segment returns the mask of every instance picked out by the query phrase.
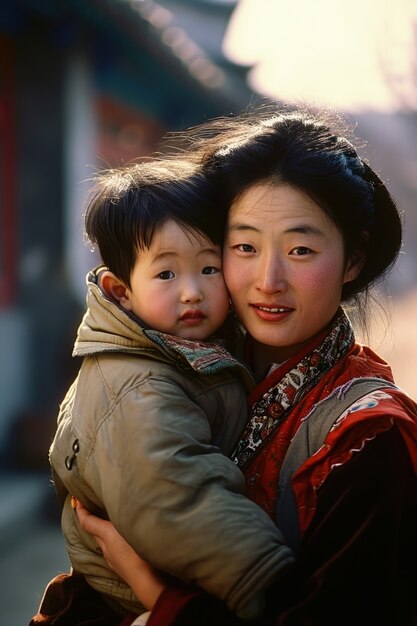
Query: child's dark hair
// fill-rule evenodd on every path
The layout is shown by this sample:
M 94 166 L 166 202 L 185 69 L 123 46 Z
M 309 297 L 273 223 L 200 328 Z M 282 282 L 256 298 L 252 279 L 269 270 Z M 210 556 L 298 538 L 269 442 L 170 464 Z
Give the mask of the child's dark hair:
M 212 130 L 200 143 L 196 139 L 196 146 L 200 151 L 199 157 L 204 163 L 217 185 L 227 193 L 231 205 L 251 185 L 268 182 L 272 185 L 287 183 L 305 192 L 328 214 L 343 235 L 346 259 L 354 258 L 364 252 L 364 266 L 356 279 L 343 286 L 342 301 L 357 297 L 359 293 L 364 292 L 393 265 L 400 250 L 402 238 L 401 219 L 397 208 L 384 183 L 365 161 L 359 157 L 351 142 L 328 123 L 326 116 L 314 111 L 301 109 L 266 115 L 262 112 L 254 113 L 234 119 L 216 120 Z
M 224 204 L 214 195 L 215 189 L 209 182 L 198 167 L 185 159 L 163 158 L 145 162 L 131 164 L 122 168 L 105 172 L 98 177 L 85 213 L 85 229 L 88 239 L 98 247 L 103 263 L 120 279 L 129 287 L 131 274 L 135 263 L 138 250 L 150 247 L 154 233 L 168 220 L 173 220 L 186 230 L 195 230 L 216 244 L 221 245 L 223 241 L 226 215 Z

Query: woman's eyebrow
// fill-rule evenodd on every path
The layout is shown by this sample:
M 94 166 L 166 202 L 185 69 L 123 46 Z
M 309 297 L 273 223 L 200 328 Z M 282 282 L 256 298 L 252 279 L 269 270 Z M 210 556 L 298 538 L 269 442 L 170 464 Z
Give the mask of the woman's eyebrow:
M 284 234 L 298 233 L 299 234 L 310 234 L 314 235 L 323 236 L 323 232 L 318 228 L 314 226 L 307 224 L 300 224 L 288 228 L 283 231 Z M 244 231 L 261 232 L 261 230 L 252 225 L 247 224 L 238 222 L 228 226 L 228 231 L 237 231 L 235 232 Z
M 247 231 L 262 232 L 257 228 L 252 225 L 247 224 L 238 222 L 230 225 L 227 228 L 228 231 Z
M 311 234 L 321 236 L 323 236 L 323 231 L 316 227 L 308 224 L 301 224 L 289 228 L 284 231 L 284 233 L 288 233 Z

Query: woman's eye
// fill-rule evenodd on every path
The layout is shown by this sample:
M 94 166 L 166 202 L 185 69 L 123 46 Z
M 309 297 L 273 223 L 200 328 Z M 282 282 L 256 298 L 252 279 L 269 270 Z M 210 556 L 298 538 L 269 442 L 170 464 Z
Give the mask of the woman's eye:
M 207 266 L 203 268 L 202 273 L 203 274 L 208 275 L 217 273 L 220 271 L 219 268 L 217 268 L 213 266 Z
M 291 254 L 299 256 L 307 255 L 311 253 L 313 251 L 309 248 L 304 246 L 300 246 L 293 248 L 290 253 Z
M 175 277 L 175 275 L 172 271 L 168 270 L 164 271 L 163 271 L 158 274 L 157 277 L 162 280 L 167 280 L 171 279 Z
M 238 250 L 243 252 L 248 253 L 254 252 L 254 247 L 249 244 L 240 244 L 236 246 L 235 246 Z

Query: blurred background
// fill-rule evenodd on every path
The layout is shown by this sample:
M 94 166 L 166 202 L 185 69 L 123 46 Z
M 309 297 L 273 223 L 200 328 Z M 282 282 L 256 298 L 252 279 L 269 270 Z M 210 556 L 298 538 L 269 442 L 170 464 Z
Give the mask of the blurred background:
M 54 432 L 58 404 L 81 363 L 70 357 L 74 336 L 84 308 L 86 272 L 99 261 L 83 238 L 82 216 L 92 176 L 99 169 L 151 154 L 167 131 L 184 129 L 216 116 L 236 114 L 270 98 L 280 101 L 304 101 L 331 106 L 345 112 L 363 143 L 362 153 L 382 175 L 402 210 L 405 227 L 404 248 L 379 305 L 372 312 L 369 343 L 391 362 L 398 383 L 411 395 L 417 398 L 417 8 L 414 0 L 300 0 L 293 2 L 276 0 L 0 0 L 0 553 L 2 624 L 21 626 L 35 613 L 47 580 L 69 567 L 59 529 L 59 511 L 49 476 L 47 453 Z

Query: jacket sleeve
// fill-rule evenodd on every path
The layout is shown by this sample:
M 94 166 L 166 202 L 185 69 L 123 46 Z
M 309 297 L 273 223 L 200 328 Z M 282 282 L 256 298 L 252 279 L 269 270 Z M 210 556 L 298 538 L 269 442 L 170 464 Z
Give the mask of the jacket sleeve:
M 317 512 L 301 544 L 295 564 L 268 592 L 268 608 L 264 619 L 250 623 L 259 626 L 290 626 L 301 624 L 312 626 L 356 625 L 367 626 L 371 624 L 413 626 L 417 623 L 417 568 L 417 538 L 415 530 L 417 521 L 417 489 L 416 478 L 404 442 L 396 429 L 379 435 L 345 465 L 333 471 L 320 490 Z M 233 626 L 245 623 L 229 613 L 225 605 L 203 593 L 172 586 L 161 594 L 148 622 L 148 626 L 207 626 Z
M 293 561 L 292 553 L 283 541 L 282 535 L 267 515 L 244 496 L 244 478 L 235 464 L 211 444 L 211 431 L 206 416 L 200 407 L 191 400 L 179 386 L 161 379 L 147 379 L 144 383 L 124 396 L 110 418 L 105 419 L 100 426 L 93 452 L 86 465 L 86 479 L 101 499 L 111 520 L 135 550 L 155 567 L 201 588 L 225 601 L 232 610 L 247 617 L 260 612 L 260 592 L 272 583 Z

